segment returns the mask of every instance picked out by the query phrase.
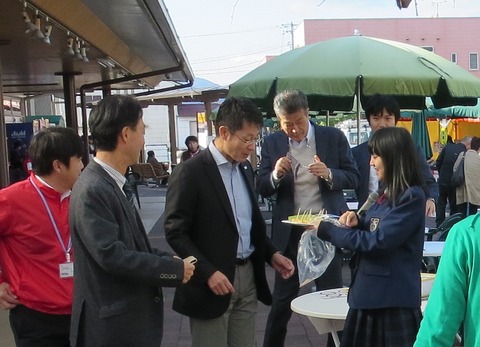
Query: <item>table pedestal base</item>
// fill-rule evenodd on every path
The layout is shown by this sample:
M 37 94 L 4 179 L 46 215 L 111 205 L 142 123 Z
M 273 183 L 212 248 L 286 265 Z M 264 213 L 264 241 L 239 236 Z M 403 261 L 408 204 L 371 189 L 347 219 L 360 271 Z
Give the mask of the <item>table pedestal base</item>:
M 345 320 L 330 319 L 321 319 L 316 317 L 312 317 L 308 316 L 309 319 L 319 334 L 331 333 L 333 339 L 336 347 L 340 347 L 340 340 L 338 336 L 337 331 L 342 331 L 344 327 Z

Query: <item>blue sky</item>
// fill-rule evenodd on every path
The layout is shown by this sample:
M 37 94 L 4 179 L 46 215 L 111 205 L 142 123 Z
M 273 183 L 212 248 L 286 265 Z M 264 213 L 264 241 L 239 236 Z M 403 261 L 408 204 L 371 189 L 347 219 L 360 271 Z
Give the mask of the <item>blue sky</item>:
M 407 9 L 399 10 L 394 0 L 203 0 L 163 0 L 169 13 L 195 75 L 222 85 L 229 85 L 262 63 L 265 55 L 276 55 L 289 51 L 291 39 L 289 31 L 289 23 L 298 24 L 305 19 L 356 18 L 407 18 L 416 17 L 415 4 L 413 0 Z M 480 17 L 480 0 L 417 0 L 418 17 L 434 17 L 438 13 L 438 17 Z

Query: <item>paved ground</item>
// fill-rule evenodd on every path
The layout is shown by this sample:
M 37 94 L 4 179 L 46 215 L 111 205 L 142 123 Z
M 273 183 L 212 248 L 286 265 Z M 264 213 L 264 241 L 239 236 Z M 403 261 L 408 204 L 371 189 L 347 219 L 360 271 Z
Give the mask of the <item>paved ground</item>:
M 173 299 L 174 289 L 170 288 L 164 288 L 165 313 L 164 334 L 162 346 L 166 347 L 189 346 L 191 342 L 188 319 L 184 316 L 178 314 L 171 309 Z M 320 347 L 326 345 L 326 335 L 319 335 L 306 317 L 294 314 L 290 323 L 286 342 L 286 346 L 305 347 L 315 346 Z M 161 208 L 162 214 L 165 200 L 165 188 L 148 188 L 140 187 L 141 201 L 142 207 L 141 212 L 143 220 L 147 219 L 146 225 L 150 222 L 146 217 L 154 215 Z M 163 215 L 152 226 L 149 233 L 149 238 L 153 246 L 163 249 L 167 249 L 171 250 L 165 240 L 163 229 Z M 259 303 L 256 328 L 257 342 L 258 346 L 262 346 L 263 342 L 264 329 L 269 311 L 269 307 Z M 267 265 L 267 277 L 272 289 L 273 287 L 274 271 Z M 264 214 L 266 219 L 270 218 L 271 213 L 265 210 Z M 302 294 L 311 289 L 307 288 L 302 290 Z M 262 210 L 267 208 L 262 206 Z
M 140 213 L 152 244 L 156 247 L 163 249 L 169 249 L 163 233 L 163 221 L 162 217 L 164 209 L 166 188 L 152 188 L 151 184 L 149 187 L 143 186 L 139 186 L 139 191 L 141 206 Z M 162 346 L 167 347 L 171 347 L 190 346 L 191 341 L 188 322 L 187 318 L 178 314 L 171 309 L 174 291 L 172 288 L 164 288 L 165 312 L 164 334 Z M 286 342 L 286 346 L 299 347 L 315 346 L 317 347 L 326 346 L 326 335 L 319 335 L 306 317 L 294 313 L 290 322 Z M 0 311 L 0 347 L 15 347 L 8 322 L 8 313 L 4 311 Z M 259 303 L 256 328 L 257 345 L 262 347 L 263 341 L 264 329 L 269 310 L 270 308 Z M 273 270 L 267 266 L 267 277 L 272 288 L 273 286 Z M 348 285 L 349 277 L 349 272 L 345 267 L 344 272 L 344 277 L 345 285 Z M 427 218 L 427 226 L 433 226 L 432 218 Z M 302 288 L 301 295 L 312 289 L 310 288 Z M 267 221 L 269 217 L 269 212 L 265 210 L 264 214 Z M 262 205 L 262 209 L 268 209 Z

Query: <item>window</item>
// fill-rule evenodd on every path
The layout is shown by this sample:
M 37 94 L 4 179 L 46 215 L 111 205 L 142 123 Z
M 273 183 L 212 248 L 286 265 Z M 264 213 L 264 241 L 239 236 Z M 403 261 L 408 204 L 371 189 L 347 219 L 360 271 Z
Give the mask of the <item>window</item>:
M 420 48 L 422 48 L 428 51 L 433 52 L 434 52 L 434 47 L 432 46 L 423 46 Z
M 457 55 L 456 53 L 452 53 L 451 56 L 451 62 L 455 63 L 456 65 L 457 63 Z
M 478 53 L 470 53 L 469 56 L 469 69 L 472 70 L 478 70 Z

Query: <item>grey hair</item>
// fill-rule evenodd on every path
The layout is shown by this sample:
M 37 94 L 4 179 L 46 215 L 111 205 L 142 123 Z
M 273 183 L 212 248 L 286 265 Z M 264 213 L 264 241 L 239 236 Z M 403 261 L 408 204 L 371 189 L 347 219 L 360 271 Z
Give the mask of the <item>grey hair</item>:
M 473 137 L 471 136 L 466 136 L 462 138 L 460 142 L 463 144 L 468 145 L 471 143 Z
M 299 90 L 287 90 L 281 92 L 276 95 L 273 102 L 273 106 L 275 114 L 291 114 L 296 112 L 300 110 L 308 110 L 308 102 L 307 98 L 305 94 Z

